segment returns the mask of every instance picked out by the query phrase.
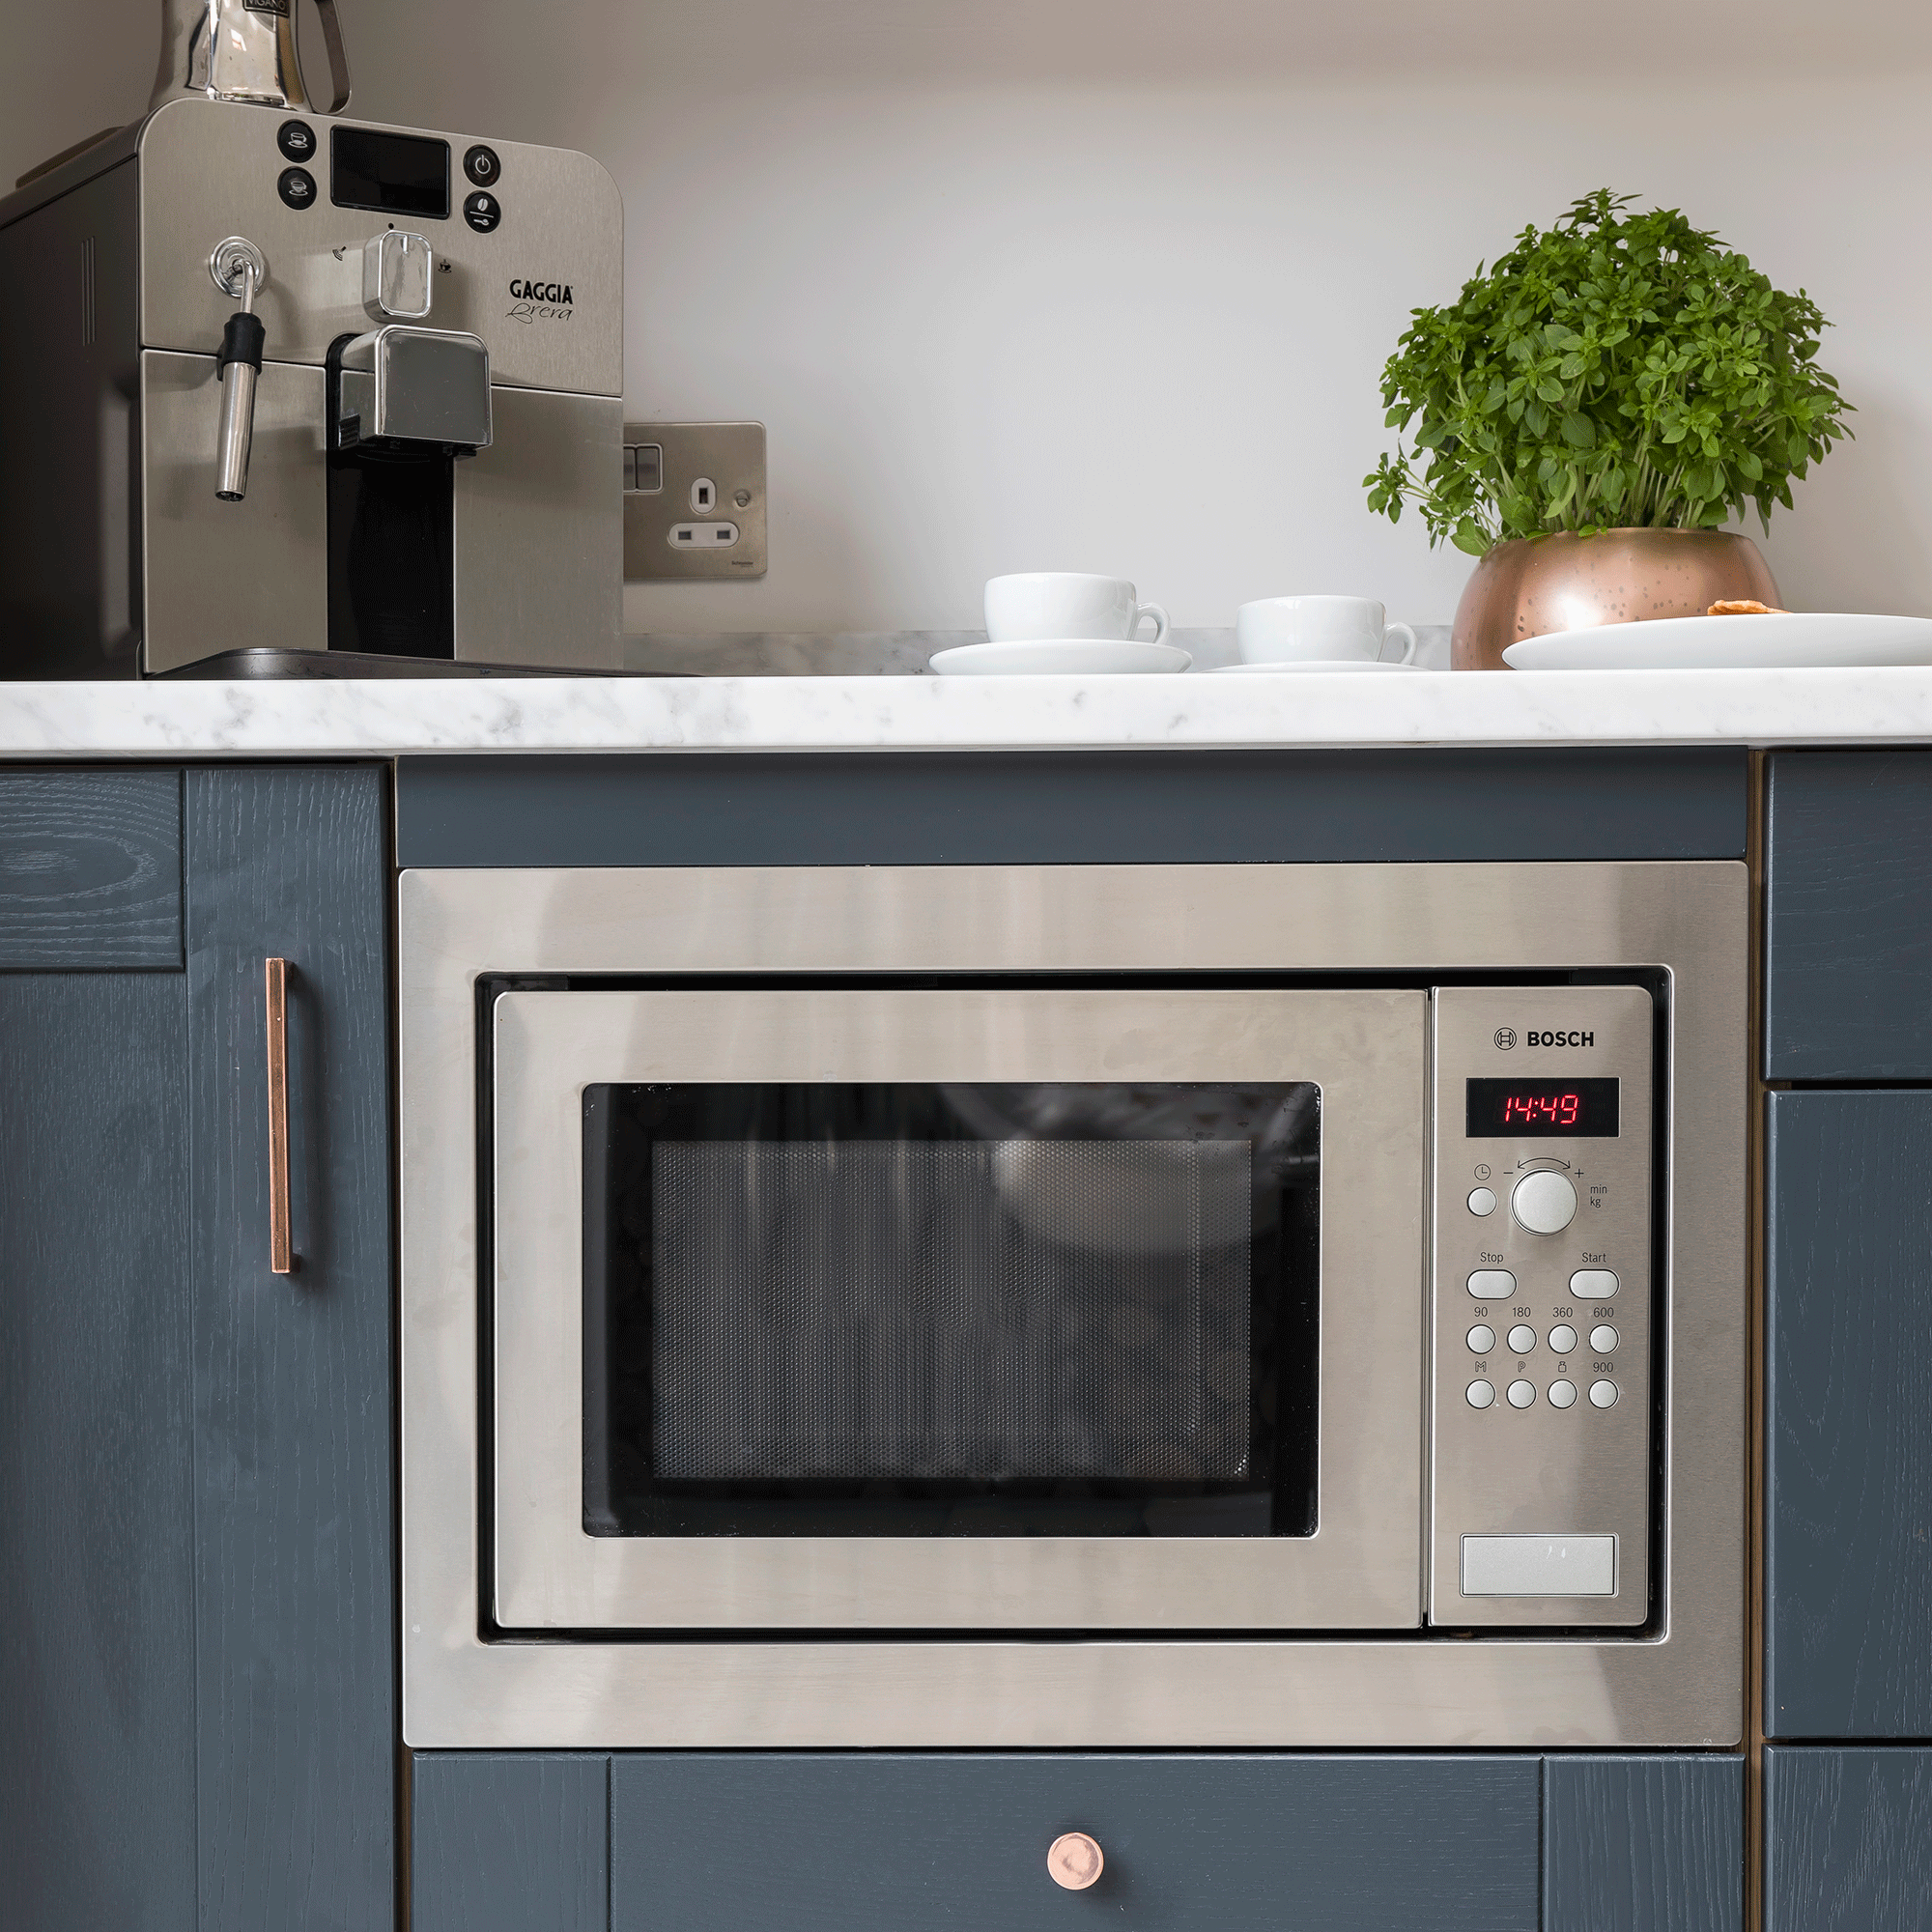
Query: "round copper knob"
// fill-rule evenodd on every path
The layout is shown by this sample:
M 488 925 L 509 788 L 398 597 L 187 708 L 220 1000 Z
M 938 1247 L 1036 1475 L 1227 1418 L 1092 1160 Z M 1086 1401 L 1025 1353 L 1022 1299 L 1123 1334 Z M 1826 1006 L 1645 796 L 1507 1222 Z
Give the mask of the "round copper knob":
M 1048 1849 L 1047 1861 L 1050 1877 L 1062 1888 L 1075 1890 L 1089 1889 L 1101 1877 L 1104 1866 L 1104 1856 L 1096 1840 L 1084 1833 L 1070 1832 L 1056 1838 Z

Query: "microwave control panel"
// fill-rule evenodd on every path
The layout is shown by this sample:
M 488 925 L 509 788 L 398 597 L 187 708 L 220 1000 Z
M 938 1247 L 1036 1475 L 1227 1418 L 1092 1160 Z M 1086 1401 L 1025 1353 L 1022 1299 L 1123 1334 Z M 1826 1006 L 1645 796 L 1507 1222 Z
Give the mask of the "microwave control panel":
M 1651 1430 L 1654 1000 L 1637 986 L 1436 989 L 1433 996 L 1434 1172 L 1430 1621 L 1440 1628 L 1636 1626 L 1648 1618 Z

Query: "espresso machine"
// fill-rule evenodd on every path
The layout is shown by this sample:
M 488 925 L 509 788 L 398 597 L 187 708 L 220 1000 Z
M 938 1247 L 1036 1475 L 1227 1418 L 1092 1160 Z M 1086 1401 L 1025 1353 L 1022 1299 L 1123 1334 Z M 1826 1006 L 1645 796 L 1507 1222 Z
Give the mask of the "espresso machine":
M 613 181 L 581 153 L 354 120 L 332 0 L 319 5 L 334 85 L 327 113 L 310 102 L 296 55 L 292 0 L 166 0 L 161 71 L 146 116 L 37 169 L 0 208 L 0 677 L 327 675 L 616 668 L 622 582 L 622 208 Z

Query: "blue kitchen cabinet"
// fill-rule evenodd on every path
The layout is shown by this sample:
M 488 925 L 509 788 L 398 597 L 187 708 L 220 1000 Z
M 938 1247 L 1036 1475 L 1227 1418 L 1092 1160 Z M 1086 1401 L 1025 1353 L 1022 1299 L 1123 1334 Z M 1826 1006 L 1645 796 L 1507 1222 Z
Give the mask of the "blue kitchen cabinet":
M 1768 760 L 1766 1077 L 1774 1081 L 1932 1081 L 1932 751 L 1780 752 Z
M 1544 1760 L 1542 1932 L 1742 1932 L 1744 1921 L 1745 1760 L 1737 1754 L 1703 1753 L 1551 1755 Z
M 1765 1731 L 1784 1739 L 1923 1739 L 1932 1735 L 1932 1090 L 1775 1093 L 1769 1099 L 1768 1180 Z
M 1742 1932 L 1744 1761 L 1730 1754 L 1292 1753 L 417 1753 L 412 1761 L 412 1932 L 733 1932 L 769 1924 L 805 1932 L 902 1932 L 905 1926 L 1062 1932 L 1098 1924 L 1221 1932 L 1306 1925 L 1341 1932 L 1400 1926 L 1419 1932 Z M 1068 1830 L 1094 1836 L 1106 1858 L 1100 1880 L 1083 1892 L 1062 1890 L 1047 1874 L 1047 1846 Z
M 241 1932 L 270 1925 L 355 1932 L 396 1923 L 386 783 L 381 770 L 290 768 L 0 775 L 0 1607 L 10 1639 L 0 1654 L 0 1920 L 43 1932 Z M 265 958 L 290 960 L 289 1083 L 297 1273 L 269 1271 Z
M 1764 1932 L 1932 1932 L 1932 1748 L 1918 1747 L 1772 1746 L 1764 1753 L 1766 1832 Z

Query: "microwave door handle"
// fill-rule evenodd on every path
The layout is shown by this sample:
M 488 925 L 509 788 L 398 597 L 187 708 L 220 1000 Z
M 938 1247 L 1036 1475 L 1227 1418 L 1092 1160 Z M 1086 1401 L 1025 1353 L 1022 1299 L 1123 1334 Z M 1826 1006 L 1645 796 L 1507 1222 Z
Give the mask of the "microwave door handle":
M 270 1181 L 270 1265 L 272 1273 L 285 1276 L 294 1273 L 295 1258 L 292 1249 L 288 1108 L 287 989 L 289 963 L 286 957 L 268 957 L 265 962 Z

